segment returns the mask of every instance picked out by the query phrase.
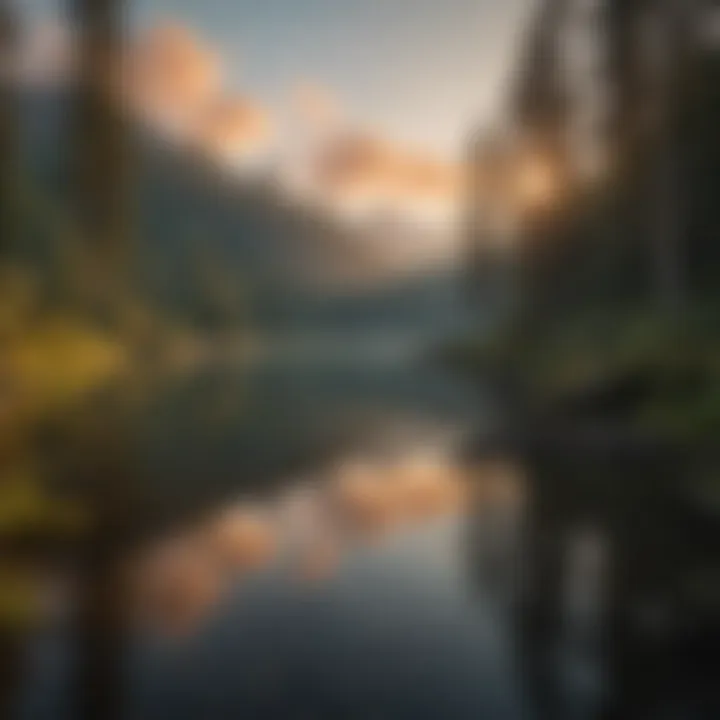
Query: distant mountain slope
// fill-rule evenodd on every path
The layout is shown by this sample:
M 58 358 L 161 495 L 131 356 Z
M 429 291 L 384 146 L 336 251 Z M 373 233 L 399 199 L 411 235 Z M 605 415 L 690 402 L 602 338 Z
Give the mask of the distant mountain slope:
M 427 272 L 403 273 L 385 268 L 370 249 L 397 241 L 414 242 L 409 230 L 384 224 L 362 230 L 349 228 L 320 212 L 291 201 L 277 188 L 270 176 L 242 179 L 208 166 L 196 157 L 134 131 L 132 176 L 134 180 L 135 234 L 129 252 L 134 281 L 148 300 L 172 313 L 192 316 L 197 321 L 210 323 L 218 314 L 250 315 L 253 324 L 269 332 L 401 331 L 435 337 L 455 331 L 462 322 L 464 303 L 454 271 L 432 267 Z M 23 103 L 25 148 L 33 184 L 60 205 L 66 183 L 63 170 L 67 142 L 61 131 L 67 102 L 62 94 L 27 94 Z M 37 259 L 47 257 L 51 242 L 46 229 L 26 238 L 22 252 Z

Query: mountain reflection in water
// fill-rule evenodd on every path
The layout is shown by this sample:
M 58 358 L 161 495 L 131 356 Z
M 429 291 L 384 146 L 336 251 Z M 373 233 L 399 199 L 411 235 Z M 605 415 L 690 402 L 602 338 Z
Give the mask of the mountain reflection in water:
M 654 466 L 606 457 L 603 471 L 593 443 L 576 449 L 577 463 L 525 450 L 519 454 L 468 450 L 491 426 L 495 411 L 490 395 L 435 368 L 403 364 L 374 367 L 263 367 L 239 375 L 225 370 L 203 373 L 168 387 L 124 418 L 124 440 L 136 487 L 142 490 L 137 514 L 144 538 L 125 559 L 129 594 L 130 655 L 127 718 L 392 718 L 594 718 L 614 689 L 609 679 L 638 683 L 626 660 L 637 655 L 626 624 L 613 625 L 617 609 L 628 610 L 630 599 L 611 588 L 620 570 L 634 574 L 638 608 L 659 634 L 674 617 L 658 588 L 645 548 L 665 527 L 661 477 Z M 72 717 L 68 629 L 61 624 L 38 635 L 21 720 Z M 606 478 L 619 468 L 648 478 L 654 493 L 643 494 L 644 481 L 620 489 Z M 608 649 L 608 627 L 621 629 Z M 631 520 L 642 509 L 644 525 Z
M 432 367 L 395 362 L 376 365 L 291 363 L 235 372 L 220 369 L 173 383 L 123 418 L 124 440 L 136 487 L 141 488 L 146 539 L 128 558 L 133 637 L 130 717 L 340 717 L 434 717 L 520 716 L 509 645 L 491 607 L 483 609 L 468 588 L 463 541 L 469 479 L 456 459 L 471 429 L 491 415 L 475 389 Z M 68 642 L 62 626 L 39 636 L 21 718 L 57 718 L 68 708 Z

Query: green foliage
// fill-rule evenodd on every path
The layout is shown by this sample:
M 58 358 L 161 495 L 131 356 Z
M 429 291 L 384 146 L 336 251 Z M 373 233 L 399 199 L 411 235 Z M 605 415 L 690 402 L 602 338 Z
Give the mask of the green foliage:
M 41 474 L 38 468 L 27 463 L 6 471 L 0 484 L 0 538 L 7 540 L 14 537 L 69 536 L 81 531 L 87 524 L 87 515 L 78 503 L 52 496 L 41 482 Z
M 646 391 L 624 420 L 680 440 L 709 441 L 720 434 L 720 342 L 716 329 L 720 324 L 720 307 L 712 303 L 688 306 L 682 326 L 663 321 L 650 309 L 609 308 L 592 313 L 581 307 L 575 315 L 547 325 L 542 334 L 520 333 L 507 329 L 486 339 L 469 338 L 449 350 L 448 356 L 453 362 L 474 372 L 498 369 L 509 373 L 522 382 L 529 395 L 539 402 L 550 405 L 592 391 L 610 387 L 626 378 L 640 378 Z

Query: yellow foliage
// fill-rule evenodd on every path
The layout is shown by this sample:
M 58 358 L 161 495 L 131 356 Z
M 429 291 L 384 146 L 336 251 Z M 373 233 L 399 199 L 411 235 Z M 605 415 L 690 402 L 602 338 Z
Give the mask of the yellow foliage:
M 17 266 L 3 265 L 0 269 L 0 337 L 5 337 L 12 333 L 22 329 L 28 322 L 37 305 L 38 289 L 32 274 Z
M 126 364 L 126 352 L 122 344 L 77 321 L 66 318 L 53 318 L 34 324 L 10 340 L 6 349 L 6 371 L 23 406 L 31 409 L 33 415 L 47 411 L 51 412 L 72 403 L 120 372 Z
M 37 533 L 69 534 L 81 530 L 87 523 L 86 513 L 77 504 L 53 497 L 43 488 L 37 472 L 31 467 L 21 467 L 4 474 L 0 487 L 0 537 Z
M 7 564 L 0 564 L 0 630 L 22 630 L 27 628 L 38 618 L 40 613 L 38 592 L 32 577 L 26 569 Z

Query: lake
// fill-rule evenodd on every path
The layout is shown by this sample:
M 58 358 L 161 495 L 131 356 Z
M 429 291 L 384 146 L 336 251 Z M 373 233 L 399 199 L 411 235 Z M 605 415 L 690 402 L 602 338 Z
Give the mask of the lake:
M 164 564 L 148 566 L 161 578 L 178 548 L 191 548 L 190 581 L 170 586 L 151 620 L 133 627 L 128 642 L 124 718 L 285 718 L 432 719 L 557 717 L 592 718 L 609 695 L 606 619 L 614 606 L 608 598 L 608 564 L 647 559 L 615 513 L 598 508 L 622 508 L 622 517 L 637 511 L 642 495 L 599 501 L 593 485 L 568 479 L 586 470 L 562 470 L 561 491 L 537 483 L 546 466 L 527 468 L 510 457 L 474 458 L 467 453 L 477 437 L 491 431 L 498 411 L 487 388 L 425 362 L 400 355 L 325 361 L 302 354 L 248 368 L 215 367 L 162 382 L 124 411 L 120 441 L 145 539 L 132 556 L 140 563 L 165 546 Z M 461 474 L 468 493 L 461 502 L 417 514 L 373 515 L 379 505 L 360 499 L 360 524 L 350 522 L 333 492 L 338 476 L 358 466 L 387 480 L 397 468 L 418 468 L 424 462 L 445 478 Z M 27 689 L 17 717 L 23 720 L 74 718 L 71 692 L 72 653 L 68 622 L 59 621 L 38 634 L 32 645 Z M 255 550 L 250 563 L 222 567 L 221 588 L 215 593 L 215 556 L 195 553 L 205 529 L 230 512 L 252 513 L 273 524 L 273 553 Z M 661 638 L 673 616 L 654 586 L 638 611 Z M 304 532 L 288 531 L 287 507 L 307 497 Z M 307 539 L 322 539 L 320 562 L 296 566 L 303 547 L 315 548 Z M 171 620 L 181 608 L 182 630 Z

